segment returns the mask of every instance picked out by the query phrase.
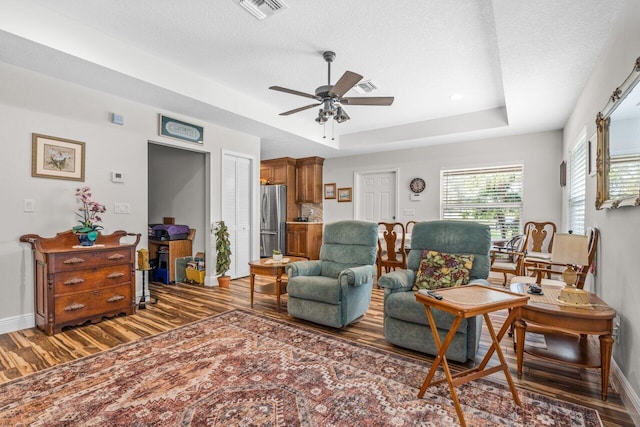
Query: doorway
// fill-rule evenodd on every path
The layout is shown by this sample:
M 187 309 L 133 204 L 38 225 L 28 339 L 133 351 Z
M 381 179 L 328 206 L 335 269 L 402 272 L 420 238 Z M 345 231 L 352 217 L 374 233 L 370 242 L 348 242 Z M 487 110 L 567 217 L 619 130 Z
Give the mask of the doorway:
M 395 222 L 398 217 L 397 206 L 398 208 L 397 192 L 397 170 L 384 170 L 378 171 L 355 172 L 355 181 L 356 188 L 354 189 L 355 201 L 355 219 L 359 220 L 375 222 Z
M 210 212 L 208 172 L 209 164 L 209 153 L 194 151 L 156 143 L 149 141 L 148 148 L 148 224 L 162 224 L 164 217 L 174 217 L 176 224 L 186 225 L 196 230 L 192 245 L 192 256 L 201 251 L 206 254 Z

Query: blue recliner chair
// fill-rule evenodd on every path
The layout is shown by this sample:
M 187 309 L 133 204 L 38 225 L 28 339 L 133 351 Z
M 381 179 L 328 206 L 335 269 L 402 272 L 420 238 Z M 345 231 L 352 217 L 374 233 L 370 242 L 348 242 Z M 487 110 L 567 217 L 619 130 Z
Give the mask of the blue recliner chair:
M 486 280 L 490 270 L 490 255 L 491 239 L 489 227 L 478 223 L 458 221 L 432 221 L 418 223 L 414 226 L 411 237 L 411 247 L 408 257 L 408 268 L 382 275 L 378 280 L 378 285 L 384 289 L 384 335 L 386 340 L 393 344 L 435 356 L 438 352 L 429 324 L 424 305 L 416 301 L 413 286 L 424 249 L 453 254 L 474 254 L 474 260 L 470 275 L 470 283 L 489 284 Z M 462 321 L 446 354 L 448 359 L 463 362 L 474 359 L 479 345 L 482 326 L 482 315 Z M 445 337 L 455 317 L 450 314 L 433 308 L 433 313 L 442 341 Z
M 288 281 L 287 290 L 287 299 L 288 313 L 294 317 L 307 320 L 331 327 L 342 328 L 364 315 L 370 305 L 375 268 L 378 227 L 375 223 L 359 221 L 341 221 L 325 225 L 319 260 L 295 262 L 287 266 Z

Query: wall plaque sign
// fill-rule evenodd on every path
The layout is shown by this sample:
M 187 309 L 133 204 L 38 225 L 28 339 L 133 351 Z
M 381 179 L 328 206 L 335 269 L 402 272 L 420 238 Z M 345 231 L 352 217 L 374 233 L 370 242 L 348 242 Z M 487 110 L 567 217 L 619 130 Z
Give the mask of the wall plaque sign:
M 201 144 L 203 143 L 203 127 L 192 124 L 165 116 L 160 113 L 159 128 L 159 135 Z

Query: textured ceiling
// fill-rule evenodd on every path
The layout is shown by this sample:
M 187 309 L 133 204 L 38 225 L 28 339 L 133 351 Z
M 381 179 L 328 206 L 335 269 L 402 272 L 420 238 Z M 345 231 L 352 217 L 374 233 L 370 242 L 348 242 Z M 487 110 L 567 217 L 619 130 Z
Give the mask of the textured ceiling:
M 284 0 L 289 8 L 259 22 L 231 0 L 56 0 L 4 0 L 0 8 L 0 40 L 3 44 L 0 60 L 162 108 L 261 136 L 263 157 L 318 155 L 330 157 L 562 128 L 626 1 L 622 0 L 417 0 L 395 1 L 361 0 Z M 312 103 L 306 98 L 268 90 L 268 86 L 277 85 L 310 93 L 327 82 L 327 68 L 321 54 L 326 49 L 338 54 L 332 66 L 332 84 L 347 70 L 358 72 L 380 88 L 369 96 L 396 96 L 391 107 L 346 106 L 351 121 L 324 128 L 314 123 L 316 108 L 281 118 L 278 113 Z M 461 100 L 451 101 L 452 94 L 463 94 Z M 351 91 L 347 96 L 364 96 Z

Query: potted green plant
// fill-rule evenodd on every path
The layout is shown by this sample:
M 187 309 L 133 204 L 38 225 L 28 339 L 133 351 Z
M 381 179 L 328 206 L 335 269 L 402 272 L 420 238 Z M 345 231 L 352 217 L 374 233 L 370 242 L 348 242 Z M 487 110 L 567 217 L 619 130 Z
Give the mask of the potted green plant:
M 231 243 L 229 239 L 229 235 L 228 228 L 223 221 L 218 221 L 214 231 L 216 239 L 216 272 L 218 275 L 218 283 L 220 288 L 229 288 L 230 276 L 226 275 L 231 263 Z
M 282 261 L 283 256 L 282 252 L 278 249 L 273 249 L 272 253 L 272 257 L 274 261 Z

